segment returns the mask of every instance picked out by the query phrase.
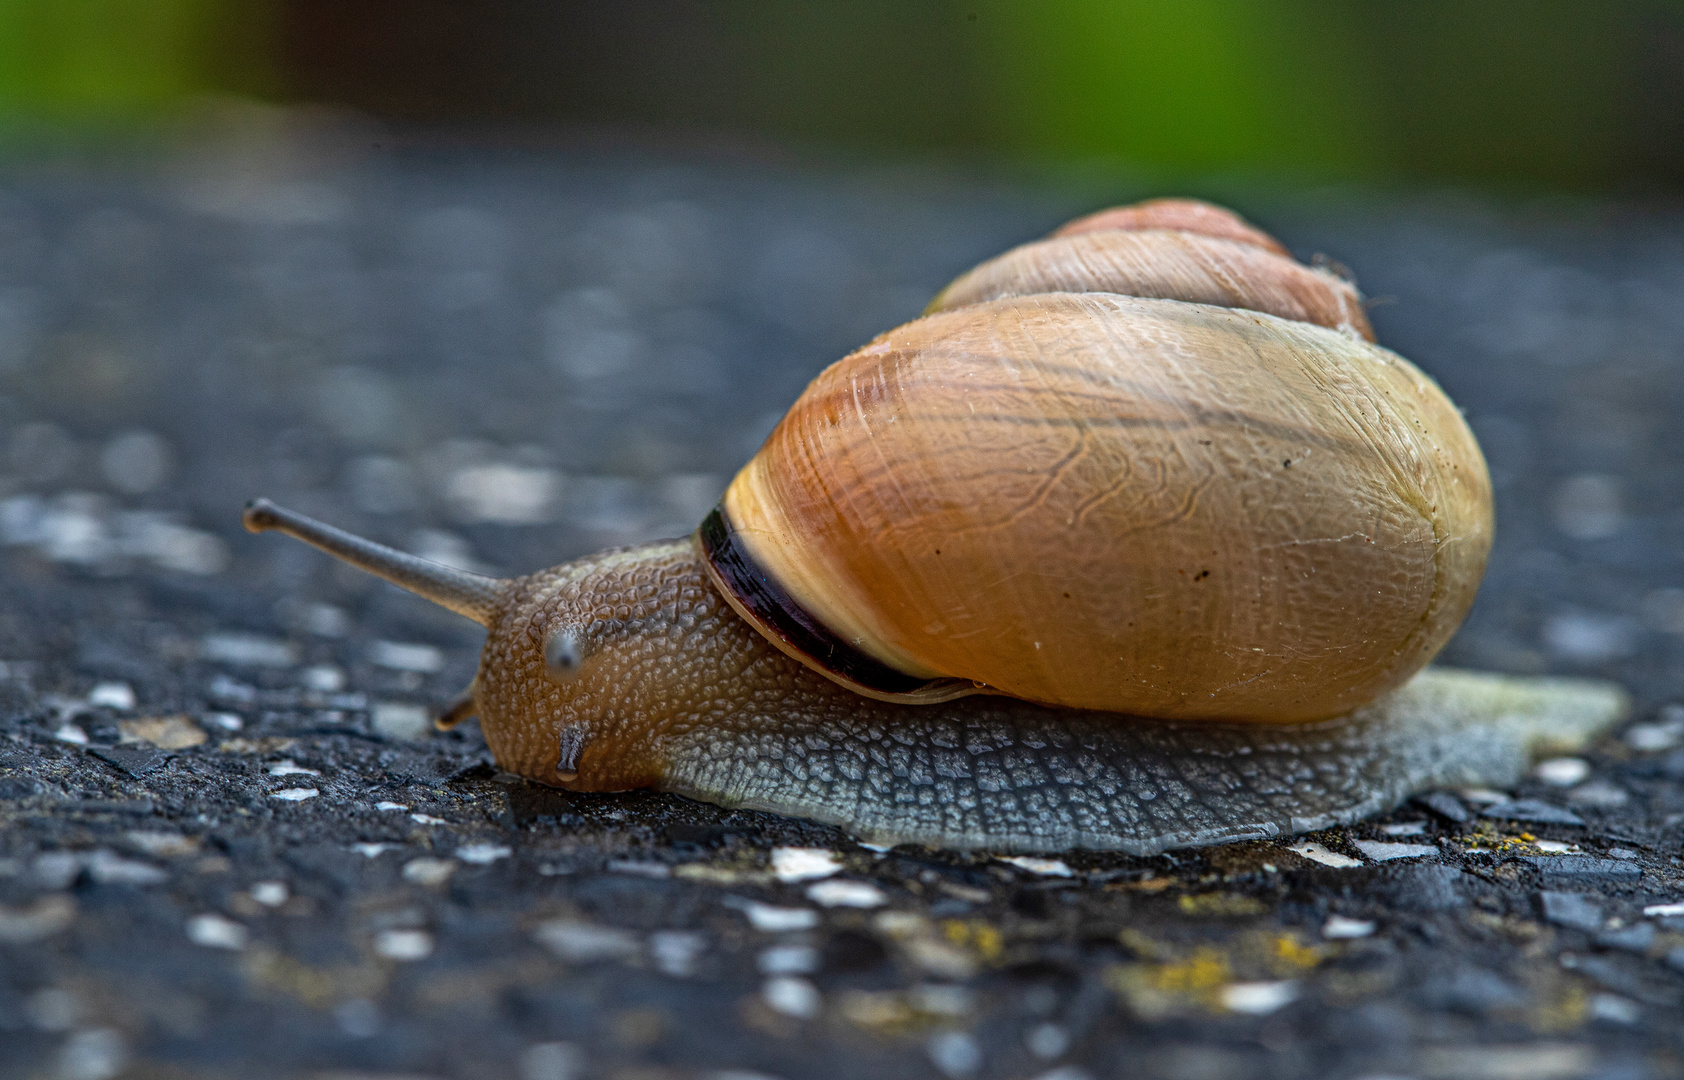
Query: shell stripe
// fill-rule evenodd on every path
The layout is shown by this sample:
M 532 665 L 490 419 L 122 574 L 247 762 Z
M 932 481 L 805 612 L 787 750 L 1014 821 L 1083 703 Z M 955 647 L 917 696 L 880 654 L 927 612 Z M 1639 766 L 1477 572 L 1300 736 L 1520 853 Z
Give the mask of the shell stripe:
M 703 521 L 697 533 L 705 557 L 730 592 L 770 631 L 796 650 L 818 662 L 838 676 L 871 691 L 896 695 L 913 694 L 929 685 L 929 680 L 906 674 L 879 661 L 839 637 L 802 606 L 759 565 L 740 542 L 722 507 L 716 507 Z

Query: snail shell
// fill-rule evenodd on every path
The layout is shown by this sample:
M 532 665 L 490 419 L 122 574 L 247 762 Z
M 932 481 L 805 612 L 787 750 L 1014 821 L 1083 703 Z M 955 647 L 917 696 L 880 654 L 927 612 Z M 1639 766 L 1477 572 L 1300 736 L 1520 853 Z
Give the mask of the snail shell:
M 858 692 L 890 701 L 936 701 L 982 690 L 1049 704 L 1167 718 L 1299 721 L 1341 714 L 1404 682 L 1439 651 L 1470 608 L 1492 540 L 1492 500 L 1487 468 L 1467 424 L 1436 384 L 1404 359 L 1365 340 L 1354 289 L 1251 242 L 1168 230 L 1089 229 L 1018 249 L 962 277 L 937 300 L 934 313 L 886 334 L 821 373 L 736 479 L 699 535 L 714 580 L 734 607 L 788 653 Z M 1188 272 L 1224 261 L 1255 271 L 1222 300 L 1268 295 L 1289 318 L 1210 303 L 1217 275 Z M 1195 303 L 1161 298 L 1192 280 Z M 1050 283 L 1059 290 L 1015 296 L 1008 290 Z M 1197 259 L 1141 262 L 1149 251 Z
M 866 839 L 1012 851 L 1117 850 L 1136 854 L 1321 828 L 1377 812 L 1426 787 L 1513 782 L 1532 753 L 1574 749 L 1624 714 L 1625 694 L 1606 684 L 1423 670 L 1469 608 L 1492 535 L 1489 479 L 1473 437 L 1437 386 L 1400 357 L 1375 346 L 1350 282 L 1294 263 L 1276 243 L 1227 211 L 1182 199 L 1094 214 L 960 277 L 921 319 L 882 336 L 819 376 L 692 538 L 611 551 L 505 581 L 428 563 L 258 500 L 244 514 L 249 530 L 280 529 L 487 626 L 479 675 L 441 725 L 475 714 L 500 767 L 546 784 L 587 792 L 652 786 L 728 806 L 765 809 L 843 825 Z

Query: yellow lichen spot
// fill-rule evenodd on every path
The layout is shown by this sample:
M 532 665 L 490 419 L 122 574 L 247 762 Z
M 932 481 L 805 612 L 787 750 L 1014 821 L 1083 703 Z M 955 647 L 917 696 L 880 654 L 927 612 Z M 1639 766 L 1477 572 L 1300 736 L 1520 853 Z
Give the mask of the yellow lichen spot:
M 1210 994 L 1232 980 L 1232 969 L 1226 956 L 1214 949 L 1206 946 L 1195 947 L 1190 957 L 1181 962 L 1158 965 L 1151 975 L 1151 982 L 1154 988 L 1167 993 L 1200 996 Z
M 1003 936 L 997 928 L 982 920 L 969 920 L 949 919 L 942 923 L 943 936 L 953 945 L 969 949 L 985 962 L 993 962 L 1003 953 L 1004 942 Z
M 1230 893 L 1213 892 L 1183 896 L 1178 899 L 1178 906 L 1184 914 L 1197 917 L 1232 918 L 1260 915 L 1268 910 L 1268 906 L 1261 901 L 1251 897 Z
M 1274 941 L 1269 966 L 1278 974 L 1291 974 L 1315 967 L 1328 957 L 1329 951 L 1326 946 L 1306 945 L 1293 933 L 1280 934 Z

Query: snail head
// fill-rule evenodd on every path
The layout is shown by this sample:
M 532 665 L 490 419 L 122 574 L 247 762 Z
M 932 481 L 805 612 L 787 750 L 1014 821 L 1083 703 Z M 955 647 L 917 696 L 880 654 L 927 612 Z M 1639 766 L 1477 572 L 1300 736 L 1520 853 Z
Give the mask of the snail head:
M 689 538 L 604 552 L 521 577 L 498 579 L 444 566 L 365 540 L 260 499 L 247 506 L 243 520 L 249 531 L 281 531 L 486 626 L 488 633 L 478 673 L 465 699 L 439 722 L 444 727 L 477 712 L 485 738 L 501 767 L 540 782 L 576 790 L 621 790 L 657 784 L 664 774 L 668 739 L 700 725 L 729 723 L 733 702 L 788 689 L 789 666 L 731 611 L 708 582 Z

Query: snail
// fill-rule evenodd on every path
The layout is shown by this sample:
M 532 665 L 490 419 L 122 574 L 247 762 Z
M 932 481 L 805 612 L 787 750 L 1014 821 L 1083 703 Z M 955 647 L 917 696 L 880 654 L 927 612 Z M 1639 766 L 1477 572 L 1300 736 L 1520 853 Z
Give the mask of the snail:
M 646 787 L 840 825 L 868 841 L 1022 852 L 1098 849 L 1138 854 L 1312 830 L 1359 819 L 1433 786 L 1513 783 L 1534 753 L 1577 747 L 1623 714 L 1625 695 L 1606 683 L 1497 676 L 1428 668 L 1471 606 L 1490 548 L 1494 513 L 1487 469 L 1473 434 L 1439 386 L 1403 358 L 1376 345 L 1355 285 L 1335 273 L 1298 264 L 1276 241 L 1228 211 L 1192 200 L 1159 200 L 1090 215 L 961 275 L 914 321 L 880 336 L 818 375 L 691 537 L 608 551 L 507 581 L 428 563 L 257 499 L 244 512 L 248 529 L 284 531 L 488 627 L 479 673 L 441 727 L 475 714 L 499 766 L 536 782 L 582 792 Z

